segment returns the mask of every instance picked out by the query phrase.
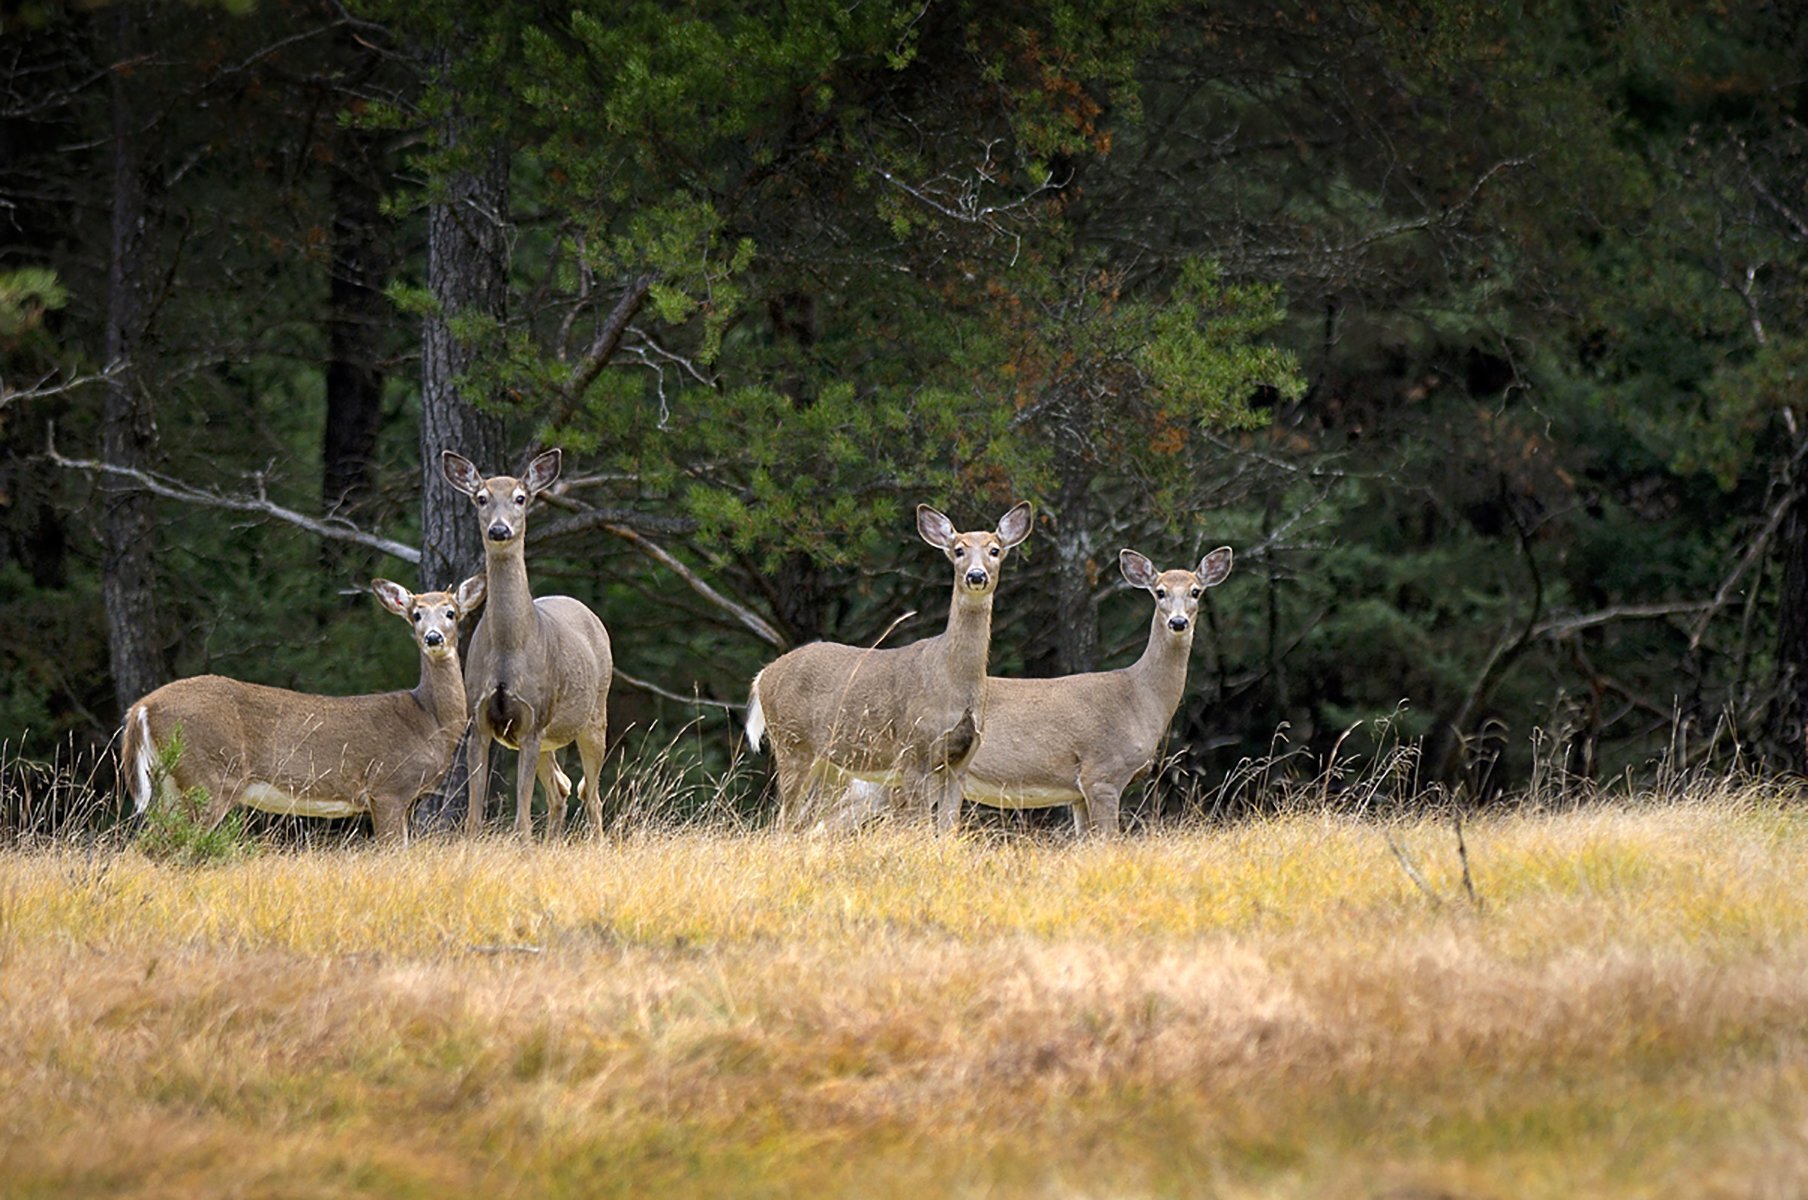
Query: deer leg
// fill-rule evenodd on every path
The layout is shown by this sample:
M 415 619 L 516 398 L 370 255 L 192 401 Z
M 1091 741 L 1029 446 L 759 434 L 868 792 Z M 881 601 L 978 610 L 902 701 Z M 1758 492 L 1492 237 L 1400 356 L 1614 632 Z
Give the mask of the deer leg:
M 959 829 L 965 772 L 945 768 L 931 774 L 927 781 L 938 833 L 950 835 Z
M 375 838 L 378 843 L 386 845 L 405 845 L 407 841 L 408 823 L 408 804 L 376 799 L 370 805 Z
M 1090 820 L 1091 829 L 1079 832 L 1095 832 L 1107 839 L 1114 837 L 1118 833 L 1121 789 L 1113 784 L 1101 781 L 1084 788 L 1085 804 Z
M 217 828 L 234 806 L 234 790 L 222 786 L 207 793 L 207 798 L 196 815 L 196 822 L 199 827 L 209 832 Z
M 549 840 L 556 840 L 563 836 L 567 813 L 567 806 L 571 788 L 571 781 L 559 767 L 553 750 L 543 750 L 538 759 L 536 776 L 547 797 L 547 829 Z
M 778 824 L 782 828 L 793 830 L 801 828 L 805 815 L 802 806 L 803 796 L 800 791 L 808 785 L 808 763 L 800 763 L 799 756 L 775 743 L 773 747 L 779 794 Z
M 577 742 L 583 774 L 580 790 L 587 820 L 593 836 L 600 837 L 603 831 L 600 786 L 601 766 L 606 753 L 606 715 L 597 725 L 592 735 L 581 735 Z
M 489 761 L 491 734 L 481 721 L 473 723 L 467 742 L 466 760 L 468 774 L 466 828 L 467 836 L 475 837 L 481 830 L 484 821 L 489 781 Z
M 542 736 L 537 732 L 524 735 L 520 740 L 518 750 L 515 831 L 518 837 L 531 840 L 532 835 L 532 808 L 536 775 L 540 764 Z

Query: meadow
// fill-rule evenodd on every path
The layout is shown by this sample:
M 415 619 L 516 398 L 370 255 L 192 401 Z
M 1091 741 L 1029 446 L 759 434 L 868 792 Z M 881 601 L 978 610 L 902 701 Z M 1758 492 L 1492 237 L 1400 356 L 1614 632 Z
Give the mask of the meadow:
M 896 826 L 838 839 L 806 839 L 731 820 L 645 826 L 603 839 L 526 846 L 505 838 L 260 849 L 196 867 L 103 839 L 24 840 L 0 853 L 0 1175 L 7 1197 L 693 1196 L 1794 1197 L 1808 1189 L 1808 806 L 1777 787 L 1722 782 L 1564 804 L 1501 805 L 1458 826 L 1446 811 L 1351 814 L 1309 804 L 1239 821 L 1178 823 L 1107 844 L 1036 831 L 943 837 Z

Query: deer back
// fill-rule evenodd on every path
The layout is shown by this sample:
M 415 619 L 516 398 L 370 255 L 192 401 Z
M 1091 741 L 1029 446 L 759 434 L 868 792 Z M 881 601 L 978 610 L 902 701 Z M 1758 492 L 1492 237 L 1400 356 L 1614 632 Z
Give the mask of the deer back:
M 241 800 L 246 789 L 257 784 L 285 795 L 360 812 L 371 792 L 419 791 L 449 765 L 460 727 L 427 710 L 411 691 L 344 697 L 319 696 L 209 675 L 174 681 L 134 704 L 127 721 L 142 721 L 149 734 L 152 752 L 179 736 L 183 747 L 171 780 L 181 792 L 200 785 L 215 797 Z

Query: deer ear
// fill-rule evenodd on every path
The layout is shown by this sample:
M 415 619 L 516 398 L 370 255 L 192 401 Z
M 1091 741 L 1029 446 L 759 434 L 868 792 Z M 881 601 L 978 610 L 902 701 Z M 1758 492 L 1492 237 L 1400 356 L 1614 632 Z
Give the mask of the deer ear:
M 455 599 L 461 617 L 469 614 L 482 605 L 487 597 L 487 579 L 485 575 L 478 574 L 464 580 L 457 589 Z
M 948 550 L 958 533 L 949 518 L 937 510 L 925 504 L 920 504 L 917 509 L 917 526 L 920 535 L 925 542 L 939 549 Z
M 1231 547 L 1225 546 L 1212 551 L 1202 559 L 1197 573 L 1202 586 L 1211 587 L 1220 584 L 1231 573 L 1233 553 Z
M 457 490 L 467 495 L 474 495 L 481 488 L 483 481 L 482 474 L 471 461 L 451 450 L 442 451 L 442 475 Z
M 1006 548 L 1014 547 L 1024 541 L 1033 530 L 1033 509 L 1028 501 L 1018 503 L 999 520 L 996 533 Z
M 413 595 L 404 587 L 386 579 L 378 578 L 371 581 L 371 590 L 386 609 L 397 615 L 405 615 Z
M 1143 589 L 1149 589 L 1155 586 L 1157 575 L 1156 569 L 1151 561 L 1133 549 L 1125 548 L 1120 551 L 1120 569 L 1124 577 L 1132 586 Z
M 533 458 L 522 478 L 522 482 L 531 495 L 546 491 L 559 476 L 562 466 L 562 452 L 560 448 L 554 447 Z

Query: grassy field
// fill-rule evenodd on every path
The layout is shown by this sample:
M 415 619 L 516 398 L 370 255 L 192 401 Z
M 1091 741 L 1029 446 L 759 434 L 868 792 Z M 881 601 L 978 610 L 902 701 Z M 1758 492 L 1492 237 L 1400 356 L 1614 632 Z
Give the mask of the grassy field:
M 262 853 L 203 868 L 69 846 L 0 852 L 0 1190 L 8 1196 L 656 1196 L 1793 1197 L 1808 1194 L 1808 808 L 1787 797 L 1730 788 L 1700 795 L 1477 818 L 1465 827 L 1472 899 L 1448 818 L 1385 820 L 1308 812 L 1087 845 L 1047 836 L 937 838 L 900 829 L 824 842 L 729 828 L 648 832 L 600 843 L 526 847 L 500 840 Z

